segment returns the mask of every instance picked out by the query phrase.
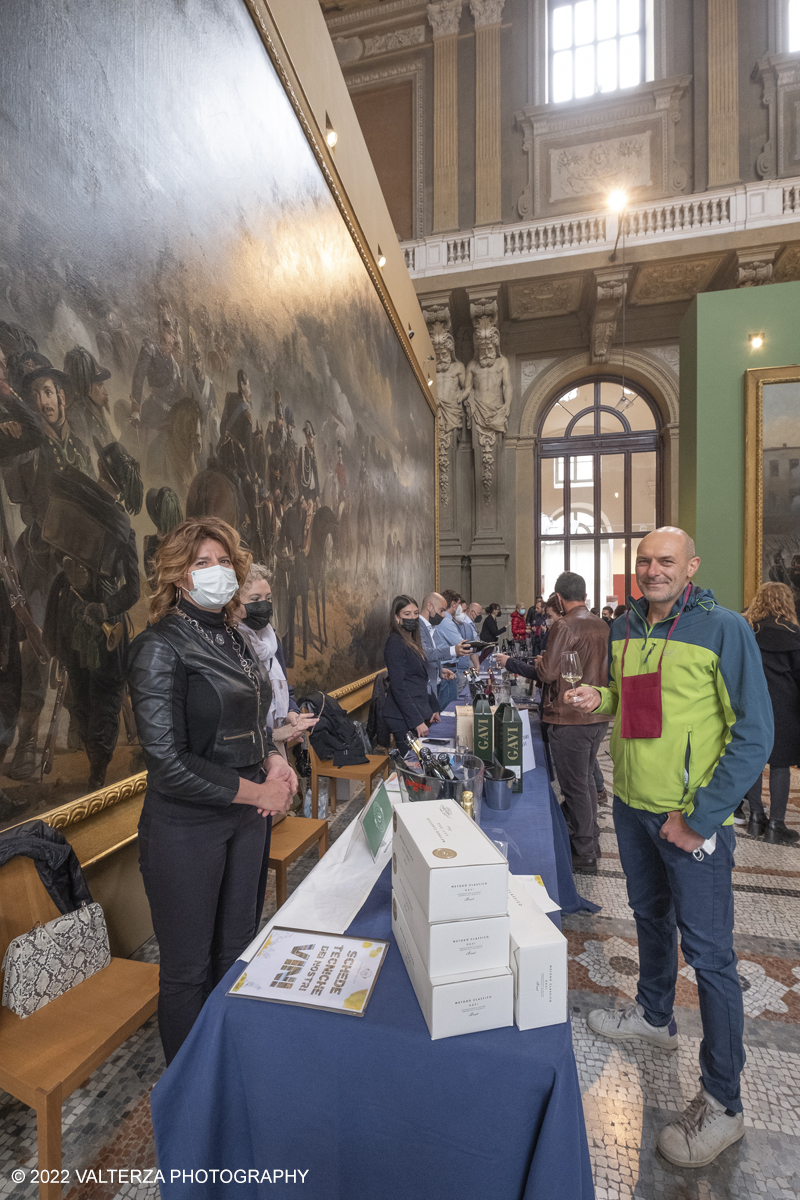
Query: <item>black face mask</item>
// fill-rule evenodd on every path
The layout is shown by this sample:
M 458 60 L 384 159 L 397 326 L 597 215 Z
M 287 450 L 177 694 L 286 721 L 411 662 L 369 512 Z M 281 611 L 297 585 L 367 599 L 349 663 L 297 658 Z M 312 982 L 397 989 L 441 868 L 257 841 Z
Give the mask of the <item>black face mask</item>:
M 429 622 L 432 626 L 436 626 L 442 622 L 443 618 L 443 613 L 436 613 L 429 618 Z
M 245 604 L 246 616 L 243 623 L 251 629 L 255 631 L 260 631 L 266 628 L 270 622 L 273 614 L 273 605 L 271 599 L 260 601 L 256 601 L 251 603 Z
M 418 630 L 419 622 L 419 618 L 402 618 L 400 623 L 403 629 L 410 634 L 414 634 Z

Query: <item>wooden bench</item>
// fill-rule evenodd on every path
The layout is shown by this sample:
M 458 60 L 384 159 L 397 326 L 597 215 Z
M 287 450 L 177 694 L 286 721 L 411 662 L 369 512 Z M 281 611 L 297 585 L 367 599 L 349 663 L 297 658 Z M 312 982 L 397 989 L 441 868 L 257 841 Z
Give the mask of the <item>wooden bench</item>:
M 0 1087 L 37 1112 L 38 1169 L 54 1181 L 39 1183 L 39 1200 L 60 1200 L 62 1102 L 116 1049 L 156 1011 L 158 994 L 158 966 L 127 959 L 112 958 L 110 965 L 23 1020 L 4 1007 L 0 1008 Z M 46 922 L 59 915 L 42 884 L 32 860 L 19 856 L 0 868 L 0 962 L 10 941 L 31 929 L 37 921 Z
M 368 798 L 372 790 L 374 778 L 379 774 L 386 778 L 389 762 L 389 754 L 369 754 L 367 763 L 336 768 L 331 760 L 320 760 L 309 742 L 309 752 L 312 769 L 312 818 L 318 817 L 318 790 L 320 777 L 329 778 L 330 790 L 329 796 L 331 812 L 336 812 L 336 779 L 360 781 L 364 783 L 367 797 Z
M 268 866 L 276 871 L 276 892 L 278 909 L 284 904 L 287 898 L 287 868 L 317 842 L 319 859 L 325 854 L 328 848 L 328 824 L 326 820 L 298 817 L 288 817 L 273 828 L 271 839 Z

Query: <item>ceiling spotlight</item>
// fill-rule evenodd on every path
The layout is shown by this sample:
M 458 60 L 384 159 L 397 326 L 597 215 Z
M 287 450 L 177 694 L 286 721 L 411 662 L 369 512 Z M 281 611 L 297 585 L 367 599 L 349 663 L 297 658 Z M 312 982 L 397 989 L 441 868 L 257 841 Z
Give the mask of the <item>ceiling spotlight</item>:
M 338 135 L 336 131 L 333 127 L 327 112 L 326 115 L 326 142 L 330 149 L 333 150 L 338 142 Z
M 430 378 L 428 378 L 428 386 L 431 387 L 432 387 L 433 380 Z
M 764 338 L 760 333 L 756 335 L 751 335 L 750 340 L 750 346 L 752 350 L 759 350 L 763 346 Z
M 378 253 L 377 264 L 381 269 L 385 266 L 386 258 L 381 249 L 378 245 Z
M 628 201 L 628 196 L 622 189 L 615 189 L 607 196 L 607 206 L 610 211 L 620 213 L 627 207 Z

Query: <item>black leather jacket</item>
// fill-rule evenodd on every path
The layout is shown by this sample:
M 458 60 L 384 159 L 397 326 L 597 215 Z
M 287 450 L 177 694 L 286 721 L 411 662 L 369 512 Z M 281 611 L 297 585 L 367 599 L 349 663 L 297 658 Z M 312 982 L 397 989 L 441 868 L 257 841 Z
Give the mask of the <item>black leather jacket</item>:
M 258 661 L 245 649 L 259 683 L 258 693 L 240 666 L 208 642 L 177 615 L 169 615 L 134 638 L 130 648 L 128 679 L 138 732 L 148 772 L 148 787 L 164 796 L 201 804 L 224 805 L 231 803 L 238 789 L 239 774 L 276 751 L 266 720 L 272 697 L 271 682 Z M 180 711 L 180 693 L 175 710 L 178 675 L 199 675 L 212 690 L 207 693 L 219 706 L 220 715 L 211 746 L 207 721 L 204 738 L 190 715 Z

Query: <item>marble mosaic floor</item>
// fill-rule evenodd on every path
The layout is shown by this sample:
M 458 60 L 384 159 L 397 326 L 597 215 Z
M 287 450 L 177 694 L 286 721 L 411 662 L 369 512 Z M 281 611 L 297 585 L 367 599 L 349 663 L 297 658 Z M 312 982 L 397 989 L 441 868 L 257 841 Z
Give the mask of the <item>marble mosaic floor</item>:
M 674 1168 L 654 1152 L 659 1129 L 685 1107 L 696 1091 L 698 1046 L 702 1033 L 692 971 L 681 962 L 676 1013 L 683 1043 L 677 1054 L 604 1042 L 589 1031 L 585 1017 L 593 1007 L 623 1005 L 635 996 L 637 969 L 636 934 L 626 899 L 609 806 L 600 809 L 603 854 L 598 877 L 577 877 L 580 892 L 603 906 L 598 915 L 578 914 L 563 918 L 569 943 L 570 999 L 573 1034 L 598 1200 L 796 1200 L 800 1193 L 800 851 L 755 843 L 739 832 L 735 880 L 736 940 L 745 1005 L 747 1063 L 743 1078 L 746 1132 L 743 1141 L 724 1152 L 712 1167 L 690 1172 Z M 159 1200 L 156 1186 L 141 1181 L 156 1164 L 149 1113 L 149 1092 L 163 1070 L 163 1058 L 154 1017 L 64 1103 L 64 1168 L 71 1173 L 64 1200 Z M 29 1175 L 35 1166 L 35 1121 L 33 1112 L 0 1091 L 0 1200 L 32 1200 L 38 1192 Z M 360 808 L 363 797 L 356 794 L 331 820 L 331 839 L 338 837 Z M 289 870 L 289 891 L 293 890 L 317 862 L 313 850 Z M 800 772 L 794 772 L 788 822 L 800 828 Z M 265 907 L 265 921 L 275 911 L 275 890 L 271 880 Z M 156 961 L 157 947 L 151 941 L 138 956 Z M 610 781 L 610 761 L 604 749 L 600 762 Z M 26 1171 L 26 1182 L 13 1182 L 11 1172 Z
M 562 922 L 569 941 L 570 998 L 573 1035 L 598 1200 L 796 1200 L 800 1193 L 800 850 L 767 845 L 748 839 L 738 827 L 734 889 L 736 946 L 744 998 L 746 1063 L 742 1084 L 746 1132 L 743 1140 L 725 1151 L 711 1167 L 690 1171 L 673 1167 L 655 1152 L 656 1135 L 695 1095 L 698 1085 L 698 1050 L 702 1033 L 693 970 L 680 960 L 676 1014 L 682 1043 L 677 1054 L 605 1041 L 590 1032 L 585 1019 L 591 1008 L 623 1006 L 635 997 L 638 971 L 636 932 L 626 895 L 609 805 L 600 808 L 602 856 L 597 877 L 575 876 L 580 893 L 603 907 L 600 913 L 567 915 Z M 800 772 L 794 770 L 787 823 L 800 828 Z M 610 793 L 611 763 L 604 746 L 599 759 Z

